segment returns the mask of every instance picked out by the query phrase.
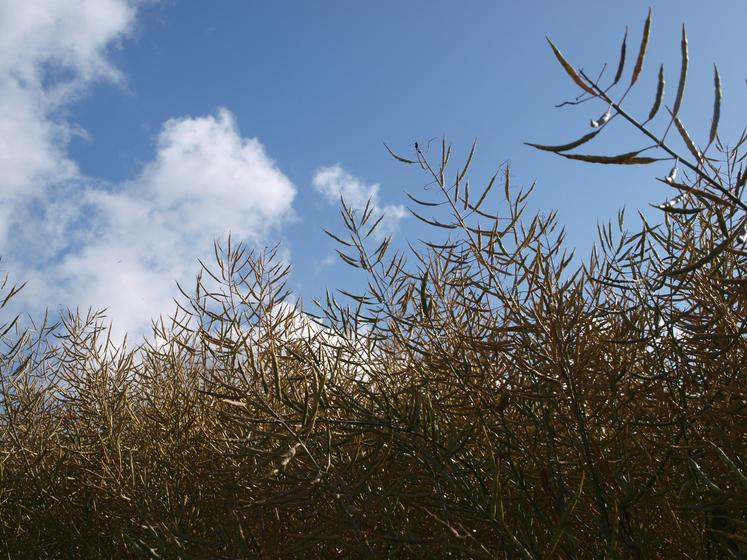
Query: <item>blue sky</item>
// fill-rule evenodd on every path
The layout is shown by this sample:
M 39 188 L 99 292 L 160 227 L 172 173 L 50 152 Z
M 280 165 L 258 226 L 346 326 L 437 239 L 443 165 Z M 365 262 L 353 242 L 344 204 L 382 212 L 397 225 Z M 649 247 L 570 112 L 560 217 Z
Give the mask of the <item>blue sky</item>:
M 557 110 L 554 105 L 578 94 L 551 54 L 544 36 L 549 35 L 575 65 L 597 73 L 605 61 L 614 67 L 625 26 L 629 27 L 628 77 L 649 3 L 641 2 L 348 1 L 261 1 L 0 0 L 0 227 L 1 268 L 15 281 L 29 281 L 16 306 L 37 316 L 45 307 L 107 307 L 118 332 L 144 330 L 153 314 L 172 312 L 176 281 L 188 284 L 197 269 L 197 259 L 210 256 L 213 240 L 231 234 L 259 247 L 281 241 L 284 255 L 294 264 L 291 286 L 308 301 L 328 288 L 356 281 L 342 264 L 332 260 L 334 246 L 321 229 L 342 229 L 334 200 L 342 193 L 353 201 L 372 196 L 399 241 L 424 235 L 412 217 L 406 217 L 404 190 L 418 194 L 428 179 L 414 169 L 395 162 L 384 150 L 382 141 L 406 155 L 413 143 L 446 136 L 462 158 L 475 138 L 479 142 L 471 174 L 473 185 L 486 181 L 504 160 L 509 162 L 518 187 L 538 181 L 532 209 L 557 210 L 571 244 L 586 254 L 594 239 L 597 221 L 611 220 L 622 205 L 633 209 L 666 199 L 668 192 L 653 177 L 666 175 L 669 163 L 636 169 L 589 166 L 532 150 L 522 142 L 564 143 L 589 132 L 589 119 L 600 116 L 606 108 L 594 103 Z M 658 63 L 664 63 L 670 104 L 679 71 L 680 24 L 687 25 L 690 48 L 690 74 L 682 115 L 698 142 L 708 134 L 712 97 L 712 63 L 719 64 L 724 95 L 721 137 L 734 141 L 744 125 L 747 102 L 744 25 L 747 3 L 653 2 L 652 37 L 642 79 L 627 103 L 632 113 L 645 114 L 652 101 Z M 645 143 L 619 122 L 587 149 L 596 153 L 619 153 Z

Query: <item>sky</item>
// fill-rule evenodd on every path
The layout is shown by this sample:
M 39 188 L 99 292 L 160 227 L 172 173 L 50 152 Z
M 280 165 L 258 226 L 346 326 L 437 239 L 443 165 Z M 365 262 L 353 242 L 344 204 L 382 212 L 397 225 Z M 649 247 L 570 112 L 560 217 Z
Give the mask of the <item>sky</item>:
M 649 50 L 640 81 L 625 103 L 633 114 L 647 114 L 654 95 L 658 65 L 664 63 L 670 105 L 678 75 L 681 25 L 686 24 L 690 50 L 688 85 L 681 116 L 698 143 L 708 136 L 713 92 L 713 63 L 719 66 L 723 92 L 721 139 L 734 142 L 743 128 L 747 105 L 744 26 L 747 4 L 743 0 L 703 2 L 499 2 L 484 0 L 277 1 L 233 0 L 0 0 L 0 273 L 27 285 L 10 308 L 38 318 L 46 310 L 104 308 L 117 333 L 146 333 L 152 317 L 173 313 L 176 284 L 191 286 L 201 258 L 210 263 L 214 241 L 231 236 L 259 249 L 279 243 L 281 256 L 293 264 L 289 287 L 307 303 L 330 289 L 356 284 L 354 273 L 334 256 L 335 245 L 321 230 L 343 231 L 337 204 L 341 195 L 355 208 L 371 199 L 377 213 L 386 216 L 381 228 L 400 244 L 429 235 L 408 212 L 405 191 L 420 197 L 429 180 L 420 171 L 391 159 L 383 144 L 404 155 L 445 137 L 453 144 L 455 162 L 465 158 L 474 140 L 478 143 L 470 175 L 474 190 L 507 162 L 517 187 L 537 184 L 529 208 L 543 212 L 556 209 L 570 245 L 583 257 L 594 243 L 597 223 L 613 219 L 620 207 L 645 210 L 669 196 L 656 178 L 667 174 L 671 162 L 636 168 L 587 165 L 534 150 L 523 142 L 563 144 L 583 135 L 606 108 L 596 102 L 558 109 L 554 106 L 579 94 L 551 53 L 544 36 L 549 36 L 573 64 L 594 74 L 615 67 L 623 34 L 628 26 L 628 81 L 649 4 L 654 12 Z M 586 149 L 594 153 L 622 153 L 647 143 L 618 121 Z

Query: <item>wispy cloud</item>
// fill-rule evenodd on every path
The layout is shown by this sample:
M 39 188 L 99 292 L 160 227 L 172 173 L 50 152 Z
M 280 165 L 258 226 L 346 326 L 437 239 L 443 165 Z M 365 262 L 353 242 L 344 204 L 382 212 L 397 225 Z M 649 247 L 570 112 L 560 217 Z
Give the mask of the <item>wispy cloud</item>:
M 407 213 L 405 207 L 401 205 L 380 205 L 379 198 L 380 184 L 367 185 L 360 180 L 344 170 L 340 165 L 336 164 L 332 166 L 319 168 L 315 174 L 312 184 L 317 191 L 331 204 L 339 204 L 341 197 L 352 210 L 363 210 L 370 199 L 375 215 L 383 215 L 383 219 L 376 233 L 381 237 L 396 231 L 400 220 L 405 217 Z

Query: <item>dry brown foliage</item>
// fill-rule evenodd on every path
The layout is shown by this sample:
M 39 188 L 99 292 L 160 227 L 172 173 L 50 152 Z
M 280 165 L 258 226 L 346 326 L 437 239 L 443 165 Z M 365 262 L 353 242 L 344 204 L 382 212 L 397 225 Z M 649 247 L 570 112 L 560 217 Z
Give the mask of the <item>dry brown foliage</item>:
M 622 219 L 600 228 L 598 247 L 582 265 L 574 266 L 553 215 L 524 216 L 530 190 L 513 192 L 507 167 L 476 195 L 469 195 L 467 164 L 449 172 L 450 147 L 445 143 L 435 159 L 416 145 L 412 156 L 396 158 L 419 167 L 430 177 L 429 200 L 414 199 L 414 212 L 442 238 L 397 253 L 371 235 L 377 218 L 371 209 L 357 213 L 341 203 L 345 234 L 334 234 L 343 260 L 367 276 L 366 292 L 327 294 L 315 318 L 294 308 L 284 287 L 289 268 L 271 252 L 251 252 L 230 242 L 216 248 L 216 265 L 205 268 L 174 319 L 154 325 L 154 341 L 132 348 L 113 346 L 100 315 L 70 313 L 58 324 L 21 331 L 12 317 L 3 325 L 0 369 L 0 547 L 9 558 L 426 558 L 742 558 L 747 552 L 745 325 L 746 311 L 742 145 L 723 149 L 713 128 L 710 141 L 720 152 L 691 162 L 671 151 L 690 175 L 665 180 L 677 193 L 675 204 L 662 205 L 663 223 L 628 232 Z M 649 133 L 601 88 L 573 68 L 553 44 L 554 51 L 585 92 L 612 107 L 599 129 L 619 115 Z M 645 163 L 638 150 L 601 163 Z M 579 144 L 546 148 L 564 155 Z M 15 291 L 3 285 L 3 308 Z M 646 36 L 633 79 L 641 72 Z M 658 136 L 656 150 L 671 150 Z

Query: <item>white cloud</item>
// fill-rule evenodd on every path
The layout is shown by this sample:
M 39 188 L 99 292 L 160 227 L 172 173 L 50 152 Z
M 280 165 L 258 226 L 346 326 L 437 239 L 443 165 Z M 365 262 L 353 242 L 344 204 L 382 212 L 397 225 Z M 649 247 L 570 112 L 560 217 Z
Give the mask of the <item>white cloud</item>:
M 152 317 L 173 312 L 177 281 L 188 289 L 198 268 L 197 258 L 210 259 L 214 240 L 230 234 L 239 239 L 259 244 L 275 228 L 291 216 L 295 187 L 267 155 L 258 139 L 241 137 L 231 113 L 222 108 L 216 115 L 169 120 L 158 137 L 156 157 L 136 179 L 109 190 L 90 186 L 48 207 L 49 212 L 24 235 L 32 245 L 40 230 L 62 229 L 71 242 L 55 248 L 42 259 L 43 247 L 37 247 L 36 261 L 45 262 L 42 267 L 27 267 L 25 276 L 31 280 L 25 299 L 53 304 L 90 306 L 99 309 L 106 307 L 117 333 L 146 331 Z
M 370 199 L 375 215 L 384 217 L 379 227 L 375 233 L 382 237 L 395 231 L 400 220 L 405 217 L 407 213 L 405 207 L 401 205 L 391 205 L 379 206 L 379 184 L 366 185 L 357 178 L 343 170 L 340 164 L 328 167 L 323 167 L 317 170 L 312 183 L 315 188 L 330 204 L 339 204 L 341 197 L 351 209 L 362 211 Z
M 47 187 L 54 181 L 64 180 L 73 177 L 77 172 L 75 164 L 67 158 L 61 145 L 64 143 L 65 127 L 50 121 L 43 116 L 40 104 L 23 87 L 13 83 L 4 83 L 0 78 L 0 171 L 0 244 L 5 245 L 8 230 L 12 224 L 16 207 L 32 197 L 43 195 Z
M 210 257 L 214 240 L 231 233 L 237 238 L 260 244 L 270 231 L 290 216 L 295 188 L 270 159 L 257 139 L 242 137 L 230 112 L 221 109 L 214 115 L 173 119 L 164 125 L 158 137 L 156 155 L 135 179 L 116 186 L 81 176 L 67 149 L 69 140 L 79 129 L 63 117 L 66 107 L 97 81 L 123 82 L 122 74 L 112 65 L 109 55 L 133 30 L 139 0 L 0 0 L 0 243 L 4 266 L 16 281 L 29 280 L 14 307 L 37 314 L 47 307 L 107 307 L 117 333 L 146 331 L 152 317 L 173 311 L 172 297 L 176 294 L 175 281 L 190 283 L 198 257 Z
M 77 174 L 76 165 L 67 157 L 65 147 L 77 128 L 58 116 L 58 111 L 83 91 L 88 84 L 97 80 L 118 80 L 120 75 L 107 60 L 108 50 L 131 31 L 136 9 L 128 0 L 0 0 L 0 168 L 2 172 L 0 183 L 0 244 L 4 246 L 18 206 L 27 203 L 30 198 L 44 195 L 46 190 Z
M 328 268 L 332 266 L 337 262 L 337 258 L 335 254 L 330 254 L 321 259 L 315 260 L 313 266 L 315 275 L 318 275 Z
M 208 235 L 207 241 L 212 239 L 212 232 L 230 229 L 237 237 L 257 239 L 263 237 L 266 226 L 283 218 L 290 207 L 295 194 L 294 188 L 268 157 L 258 139 L 241 138 L 232 115 L 222 108 L 215 116 L 169 120 L 165 125 L 159 137 L 157 159 L 147 167 L 139 182 L 144 197 L 151 196 L 153 205 L 161 209 L 161 217 L 167 227 L 180 229 L 195 235 Z
M 119 75 L 108 61 L 107 52 L 114 42 L 129 33 L 135 17 L 134 2 L 125 0 L 1 0 L 0 5 L 0 70 L 5 74 L 12 71 L 16 79 L 30 85 L 41 86 L 42 81 L 54 72 L 61 76 L 60 71 L 69 71 L 67 78 L 55 80 L 59 82 L 84 82 L 104 77 L 108 79 Z

